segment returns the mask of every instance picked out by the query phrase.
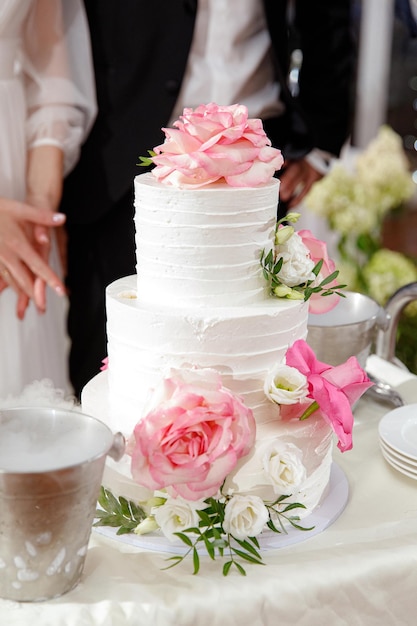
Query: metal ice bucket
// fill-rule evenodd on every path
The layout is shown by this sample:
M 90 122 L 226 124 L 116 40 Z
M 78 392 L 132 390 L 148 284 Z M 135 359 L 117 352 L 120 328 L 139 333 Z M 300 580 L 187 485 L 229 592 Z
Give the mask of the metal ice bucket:
M 340 299 L 336 307 L 326 313 L 309 315 L 307 343 L 311 346 L 319 360 L 334 366 L 342 363 L 352 356 L 356 356 L 361 366 L 365 367 L 366 360 L 370 353 L 378 330 L 386 330 L 390 322 L 390 317 L 383 307 L 367 296 L 359 293 L 348 291 L 344 293 L 346 297 Z
M 115 436 L 108 427 L 100 421 L 76 411 L 48 408 L 25 408 L 0 409 L 0 597 L 21 601 L 40 601 L 60 596 L 77 585 L 82 573 L 102 478 L 106 456 L 119 460 L 123 454 L 125 446 L 124 437 L 118 432 Z

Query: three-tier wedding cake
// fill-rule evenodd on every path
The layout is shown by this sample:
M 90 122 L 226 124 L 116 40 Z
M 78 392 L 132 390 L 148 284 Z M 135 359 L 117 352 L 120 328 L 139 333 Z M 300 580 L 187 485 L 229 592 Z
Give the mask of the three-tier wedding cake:
M 346 395 L 347 383 L 355 388 L 355 400 L 367 387 L 367 378 L 359 367 L 351 367 L 349 382 L 325 376 L 338 368 L 322 367 L 306 343 L 308 306 L 332 307 L 338 297 L 325 279 L 334 269 L 326 255 L 325 246 L 306 231 L 296 233 L 291 223 L 277 225 L 279 182 L 273 175 L 284 163 L 280 151 L 272 148 L 259 120 L 250 120 L 244 106 L 223 107 L 212 104 L 188 110 L 166 133 L 166 141 L 150 155 L 155 169 L 135 178 L 137 274 L 112 283 L 106 291 L 108 358 L 105 369 L 86 386 L 81 397 L 83 410 L 108 422 L 112 429 L 122 431 L 128 439 L 128 453 L 121 464 L 108 463 L 104 485 L 115 493 L 142 503 L 150 502 L 149 516 L 167 537 L 198 523 L 200 512 L 217 503 L 225 514 L 220 531 L 238 538 L 257 535 L 269 524 L 276 524 L 276 503 L 283 495 L 286 503 L 301 503 L 300 518 L 314 511 L 326 493 L 331 468 L 333 435 L 335 431 L 342 451 L 351 447 L 351 393 Z M 330 415 L 328 400 L 335 389 L 342 400 L 337 418 Z M 316 378 L 326 387 L 324 406 L 319 405 L 323 395 Z M 247 529 L 243 520 L 252 520 Z

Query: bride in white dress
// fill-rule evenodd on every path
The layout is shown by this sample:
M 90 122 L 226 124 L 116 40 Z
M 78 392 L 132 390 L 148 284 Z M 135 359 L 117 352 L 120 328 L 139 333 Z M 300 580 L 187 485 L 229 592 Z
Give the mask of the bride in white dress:
M 96 112 L 94 83 L 87 24 L 81 0 L 0 0 L 0 197 L 26 202 L 36 207 L 56 210 L 60 200 L 62 177 L 70 171 L 78 157 L 79 147 L 89 131 Z M 43 313 L 44 288 L 37 278 L 37 302 L 20 297 L 9 287 L 1 291 L 5 284 L 0 285 L 0 399 L 19 394 L 25 386 L 35 380 L 50 379 L 55 387 L 71 393 L 67 372 L 68 350 L 66 328 L 66 298 L 57 296 L 50 287 L 46 287 L 46 309 Z M 43 231 L 52 242 L 48 261 L 57 274 L 63 276 L 53 229 Z M 33 228 L 27 225 L 29 236 Z M 19 306 L 21 320 L 16 314 Z M 43 251 L 50 247 L 43 243 Z M 3 270 L 4 277 L 11 275 Z

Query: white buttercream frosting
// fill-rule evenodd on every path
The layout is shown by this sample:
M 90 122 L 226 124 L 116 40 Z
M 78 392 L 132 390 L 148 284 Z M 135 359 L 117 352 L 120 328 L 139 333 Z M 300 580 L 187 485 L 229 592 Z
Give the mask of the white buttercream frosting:
M 318 504 L 329 480 L 332 449 L 331 428 L 322 420 L 314 417 L 302 422 L 281 420 L 279 406 L 267 398 L 264 390 L 265 380 L 277 363 L 282 362 L 288 347 L 298 339 L 307 337 L 308 303 L 271 297 L 268 293 L 260 262 L 261 251 L 273 247 L 279 183 L 275 180 L 258 188 L 233 188 L 219 183 L 195 190 L 180 190 L 159 183 L 148 173 L 135 179 L 136 213 L 137 275 L 118 279 L 107 288 L 106 297 L 109 369 L 90 381 L 82 395 L 83 411 L 94 414 L 128 435 L 140 419 L 152 391 L 172 369 L 212 368 L 220 373 L 223 385 L 239 396 L 253 411 L 257 426 L 255 447 L 226 479 L 225 489 L 237 493 L 248 494 L 272 501 L 279 481 L 293 481 L 294 496 L 306 506 L 306 515 Z M 128 459 L 120 464 L 108 463 L 105 479 L 114 492 L 143 500 L 144 492 L 130 481 Z
M 166 306 L 169 301 L 172 307 L 217 306 L 236 306 L 265 301 L 267 286 L 260 270 L 260 255 L 263 249 L 269 251 L 273 245 L 278 201 L 279 181 L 274 179 L 269 183 L 256 188 L 235 188 L 223 183 L 217 183 L 194 190 L 173 188 L 159 183 L 152 174 L 144 174 L 135 178 L 135 215 L 137 262 L 137 286 L 141 301 Z

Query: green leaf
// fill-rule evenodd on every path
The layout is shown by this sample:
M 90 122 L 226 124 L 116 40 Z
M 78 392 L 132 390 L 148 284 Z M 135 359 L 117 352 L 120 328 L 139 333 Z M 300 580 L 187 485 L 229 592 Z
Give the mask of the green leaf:
M 109 514 L 105 516 L 100 518 L 95 521 L 94 526 L 108 526 L 117 528 L 118 527 L 124 524 L 125 520 L 122 516 L 114 514 Z
M 337 278 L 339 272 L 340 271 L 336 270 L 323 279 L 320 283 L 320 287 L 321 286 L 328 284 Z
M 251 545 L 248 541 L 244 540 L 239 540 L 234 537 L 232 538 L 243 548 L 254 555 L 256 558 L 261 559 L 261 557 L 259 553 L 253 545 Z
M 119 500 L 121 510 L 123 515 L 127 516 L 125 517 L 130 517 L 132 514 L 132 512 L 129 506 L 129 504 L 127 500 L 123 497 L 120 497 Z
M 275 524 L 274 523 L 270 518 L 267 523 L 267 527 L 271 530 L 276 533 L 281 534 L 282 531 L 276 528 Z
M 194 548 L 193 551 L 193 561 L 194 569 L 193 573 L 195 576 L 198 572 L 200 567 L 200 562 L 198 552 L 196 548 Z
M 233 561 L 228 561 L 224 564 L 223 569 L 223 576 L 227 576 L 233 563 Z
M 183 532 L 186 533 L 193 533 L 199 535 L 201 534 L 201 530 L 199 528 L 195 527 L 189 527 L 191 528 L 184 529 Z
M 179 564 L 183 559 L 183 557 L 181 556 L 174 556 L 167 559 L 165 560 L 170 561 L 174 561 L 174 562 L 167 566 L 161 569 L 164 571 L 172 568 Z
M 244 568 L 238 562 L 234 561 L 234 564 L 240 573 L 241 575 L 246 576 L 246 572 Z
M 299 508 L 306 509 L 305 505 L 295 502 L 296 503 L 291 503 L 285 506 L 285 507 L 282 512 L 286 513 L 287 512 L 294 509 Z
M 103 518 L 108 516 L 109 515 L 108 512 L 102 509 L 96 509 L 95 513 L 95 517 L 98 518 Z
M 192 541 L 186 534 L 178 532 L 177 532 L 173 534 L 180 538 L 183 542 L 184 543 L 190 547 L 194 546 Z
M 233 546 L 232 545 L 233 552 L 245 560 L 252 563 L 257 564 L 263 564 L 261 560 L 261 557 L 257 558 L 243 551 L 239 550 Z
M 291 520 L 291 518 L 288 520 L 295 529 L 302 531 L 310 531 L 314 529 L 316 527 L 314 526 L 308 527 L 304 527 L 298 524 Z
M 116 535 L 120 535 L 127 534 L 131 533 L 133 529 L 130 527 L 124 526 L 120 526 L 116 534 Z
M 280 257 L 273 267 L 273 274 L 275 275 L 279 273 L 281 271 L 283 263 L 283 257 Z
M 98 502 L 103 509 L 108 512 L 113 513 L 120 513 L 121 511 L 118 500 L 114 497 L 110 490 L 101 487 Z
M 322 260 L 324 259 L 320 259 L 314 267 L 312 271 L 315 275 L 316 276 L 318 275 L 322 267 L 324 261 Z
M 214 543 L 211 543 L 209 540 L 206 535 L 202 535 L 203 540 L 206 548 L 207 553 L 213 561 L 215 558 L 215 554 Z
M 114 496 L 110 490 L 102 486 L 99 494 L 98 503 L 102 509 L 96 509 L 96 520 L 92 526 L 99 526 L 122 527 L 122 533 L 131 532 L 136 528 L 139 522 L 146 518 L 146 514 L 142 508 L 122 497 L 118 499 Z
M 210 517 L 206 512 L 205 510 L 201 510 L 197 511 L 198 515 L 202 521 L 204 525 L 205 526 L 209 526 L 211 525 L 211 521 Z
M 152 150 L 148 150 L 148 157 L 138 156 L 140 162 L 135 165 L 142 166 L 149 166 L 153 165 L 152 157 L 156 156 L 156 153 Z

